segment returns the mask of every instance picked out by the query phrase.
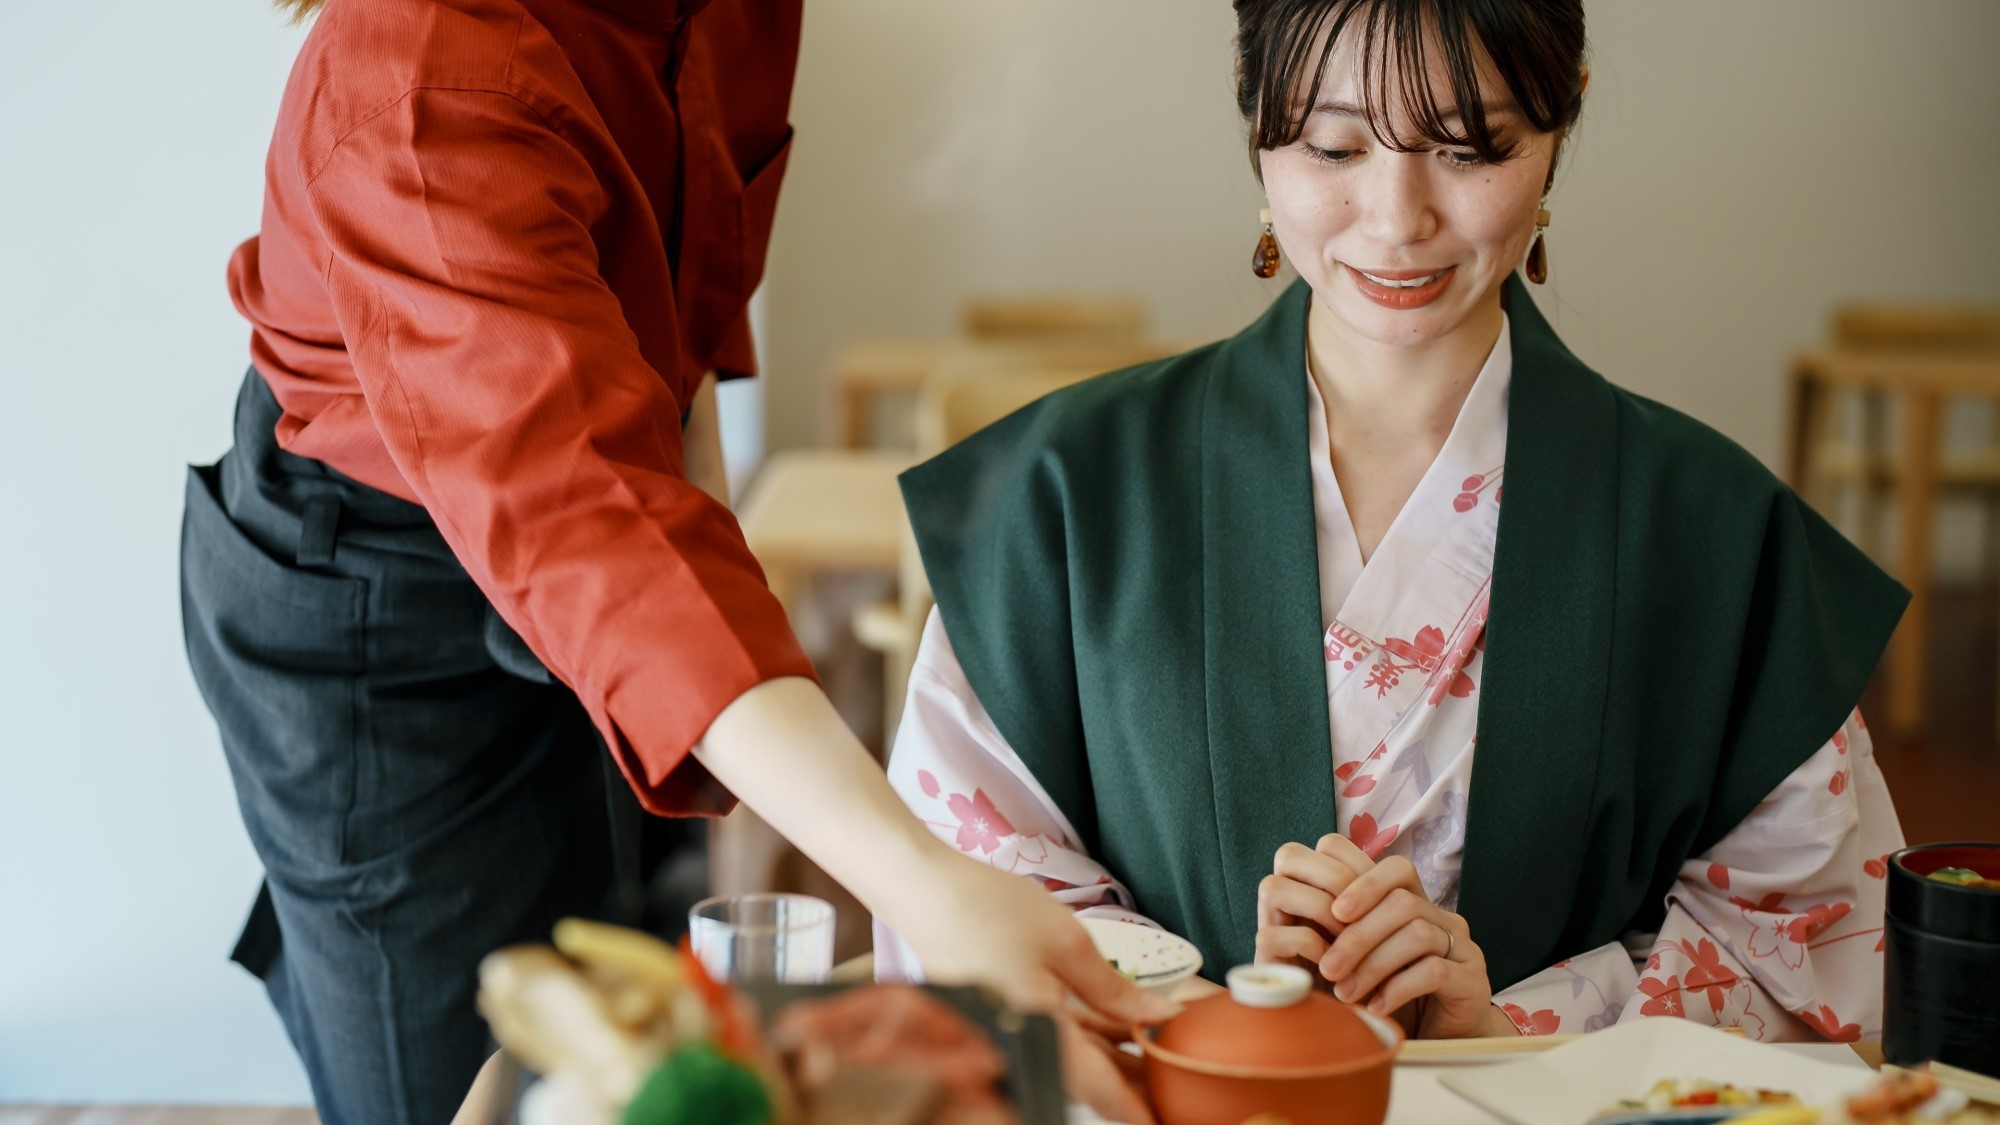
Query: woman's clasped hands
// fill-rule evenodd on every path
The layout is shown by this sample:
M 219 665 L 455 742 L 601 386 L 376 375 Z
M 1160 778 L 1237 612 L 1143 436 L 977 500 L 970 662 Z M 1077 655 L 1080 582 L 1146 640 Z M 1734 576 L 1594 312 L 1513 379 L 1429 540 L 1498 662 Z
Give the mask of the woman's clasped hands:
M 1442 909 L 1429 899 L 1412 863 L 1401 855 L 1375 861 L 1343 834 L 1327 834 L 1313 848 L 1297 842 L 1285 844 L 1276 854 L 1273 873 L 1259 883 L 1256 959 L 1260 962 L 1300 962 L 1328 982 L 1337 998 L 1395 1018 L 1417 1039 L 1518 1035 L 1514 1023 L 1494 1004 L 1484 956 L 1462 916 Z

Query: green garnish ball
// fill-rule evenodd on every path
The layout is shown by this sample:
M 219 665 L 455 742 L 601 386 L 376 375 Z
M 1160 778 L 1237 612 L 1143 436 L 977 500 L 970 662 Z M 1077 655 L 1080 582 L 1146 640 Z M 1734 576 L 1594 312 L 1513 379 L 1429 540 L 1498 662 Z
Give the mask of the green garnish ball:
M 776 1119 L 772 1100 L 760 1077 L 754 1071 L 730 1059 L 705 1042 L 678 1050 L 655 1068 L 625 1108 L 623 1125 L 768 1125 Z

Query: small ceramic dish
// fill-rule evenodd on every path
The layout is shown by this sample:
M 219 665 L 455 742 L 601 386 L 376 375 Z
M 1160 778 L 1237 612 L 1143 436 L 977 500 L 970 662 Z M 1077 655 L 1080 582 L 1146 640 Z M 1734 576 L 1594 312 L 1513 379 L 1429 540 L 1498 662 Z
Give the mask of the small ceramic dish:
M 1930 877 L 1942 869 L 1968 870 L 1987 879 L 2000 879 L 2000 843 L 1950 843 L 1914 846 L 1900 850 L 1889 857 L 1888 911 L 1918 931 L 1937 936 L 1977 942 L 2000 943 L 2000 890 L 1945 882 Z
M 1197 973 L 1203 964 L 1202 954 L 1193 944 L 1184 939 L 1156 928 L 1110 918 L 1087 917 L 1080 919 L 1099 951 L 1116 968 L 1149 992 L 1168 993 Z

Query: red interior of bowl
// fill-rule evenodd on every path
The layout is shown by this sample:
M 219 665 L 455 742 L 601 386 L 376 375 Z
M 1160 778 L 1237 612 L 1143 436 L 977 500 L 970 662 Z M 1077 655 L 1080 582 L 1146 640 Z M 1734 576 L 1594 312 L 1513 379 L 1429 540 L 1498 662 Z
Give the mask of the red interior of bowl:
M 1941 868 L 1954 867 L 1969 869 L 1988 879 L 2000 879 L 2000 845 L 1947 845 L 1914 852 L 1903 857 L 1899 861 L 1905 869 L 1918 876 L 1928 876 Z

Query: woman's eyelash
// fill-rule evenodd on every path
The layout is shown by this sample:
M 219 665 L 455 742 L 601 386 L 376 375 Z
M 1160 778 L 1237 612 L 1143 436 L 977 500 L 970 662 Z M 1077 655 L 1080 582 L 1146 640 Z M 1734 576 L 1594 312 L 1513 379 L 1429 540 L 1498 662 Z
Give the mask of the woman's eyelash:
M 1352 158 L 1360 150 L 1346 149 L 1327 149 L 1302 141 L 1302 148 L 1308 157 L 1318 162 L 1328 164 L 1341 164 Z

